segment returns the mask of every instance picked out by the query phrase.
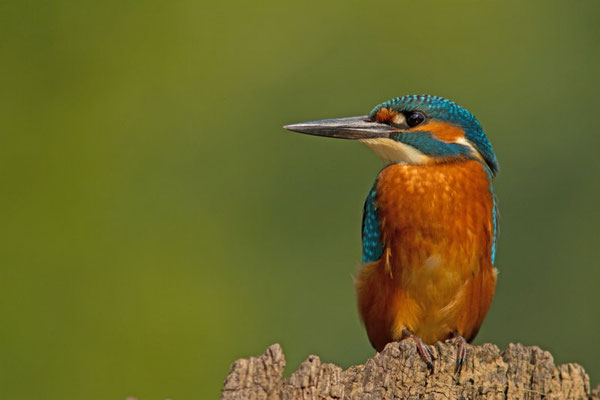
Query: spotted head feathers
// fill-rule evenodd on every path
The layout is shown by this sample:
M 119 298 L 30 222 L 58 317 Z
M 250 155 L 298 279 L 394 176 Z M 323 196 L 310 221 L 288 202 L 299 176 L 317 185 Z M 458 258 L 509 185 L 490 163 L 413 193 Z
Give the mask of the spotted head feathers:
M 423 135 L 417 136 L 399 133 L 392 135 L 394 139 L 415 147 L 431 156 L 436 156 L 468 153 L 468 149 L 458 140 L 462 135 L 473 146 L 483 159 L 493 176 L 498 170 L 498 163 L 491 144 L 477 119 L 469 111 L 452 101 L 438 96 L 426 95 L 406 95 L 387 101 L 376 106 L 369 114 L 369 120 L 395 125 L 405 124 L 407 128 L 423 131 Z M 458 135 L 456 130 L 452 133 L 452 128 L 457 128 L 461 131 Z

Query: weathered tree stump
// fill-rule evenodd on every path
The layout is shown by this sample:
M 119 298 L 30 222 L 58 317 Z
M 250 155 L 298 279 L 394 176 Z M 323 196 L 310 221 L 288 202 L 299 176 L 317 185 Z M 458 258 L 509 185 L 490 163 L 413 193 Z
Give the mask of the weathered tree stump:
M 420 358 L 412 341 L 406 340 L 399 343 L 391 343 L 382 351 L 362 365 L 354 366 L 345 370 L 333 364 L 321 362 L 318 356 L 310 355 L 289 378 L 283 379 L 285 360 L 281 347 L 277 344 L 271 345 L 263 355 L 234 361 L 225 382 L 222 394 L 223 400 L 244 399 L 415 399 L 584 399 L 600 400 L 600 388 L 590 391 L 589 378 L 582 367 L 577 364 L 566 364 L 555 366 L 551 354 L 536 347 L 528 347 L 518 344 L 511 344 L 502 352 L 494 345 L 469 346 L 469 356 L 459 376 L 455 375 L 456 351 L 454 345 L 439 343 L 433 346 L 435 371 L 431 373 Z

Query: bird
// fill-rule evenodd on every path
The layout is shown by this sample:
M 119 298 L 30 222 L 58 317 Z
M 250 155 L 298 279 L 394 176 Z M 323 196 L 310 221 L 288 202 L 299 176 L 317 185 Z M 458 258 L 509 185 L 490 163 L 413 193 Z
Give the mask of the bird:
M 326 119 L 286 125 L 284 129 L 309 135 L 356 140 L 373 150 L 384 162 L 364 202 L 362 222 L 362 264 L 355 278 L 358 311 L 372 345 L 379 353 L 391 341 L 413 340 L 420 356 L 430 370 L 434 371 L 434 356 L 430 346 L 439 341 L 454 343 L 456 350 L 456 370 L 458 374 L 468 355 L 468 344 L 475 338 L 493 300 L 498 273 L 495 264 L 498 229 L 498 210 L 492 182 L 500 167 L 491 144 L 481 125 L 471 112 L 451 100 L 435 95 L 404 95 L 379 104 L 366 116 Z

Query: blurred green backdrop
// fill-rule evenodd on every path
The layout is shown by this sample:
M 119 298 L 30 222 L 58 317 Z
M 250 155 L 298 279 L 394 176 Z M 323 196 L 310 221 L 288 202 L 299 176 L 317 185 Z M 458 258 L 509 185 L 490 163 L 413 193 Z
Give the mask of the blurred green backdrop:
M 449 97 L 475 112 L 494 144 L 502 168 L 495 184 L 502 216 L 497 267 L 501 270 L 496 298 L 476 342 L 536 344 L 553 352 L 557 362 L 580 362 L 596 384 L 600 382 L 599 203 L 600 198 L 599 137 L 597 127 L 600 60 L 600 4 L 596 1 L 467 2 L 425 1 L 370 2 L 344 1 L 331 2 L 65 1 L 9 1 L 0 4 L 0 92 L 2 209 L 0 304 L 0 397 L 20 399 L 121 399 L 129 395 L 147 399 L 217 398 L 230 363 L 239 357 L 259 354 L 274 341 L 283 344 L 290 371 L 312 352 L 345 367 L 360 363 L 373 354 L 355 310 L 352 276 L 360 261 L 360 227 L 362 202 L 382 163 L 361 144 L 291 134 L 280 126 L 309 119 L 365 114 L 380 101 L 408 93 L 428 93 Z

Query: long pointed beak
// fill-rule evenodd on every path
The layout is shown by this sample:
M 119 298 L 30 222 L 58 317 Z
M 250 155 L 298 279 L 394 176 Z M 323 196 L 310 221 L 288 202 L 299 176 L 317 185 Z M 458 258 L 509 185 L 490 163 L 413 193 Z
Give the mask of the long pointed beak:
M 306 122 L 288 125 L 284 126 L 285 129 L 296 132 L 319 136 L 348 139 L 388 138 L 390 134 L 398 131 L 386 124 L 369 121 L 367 116 L 358 116 L 345 118 L 327 119 Z

